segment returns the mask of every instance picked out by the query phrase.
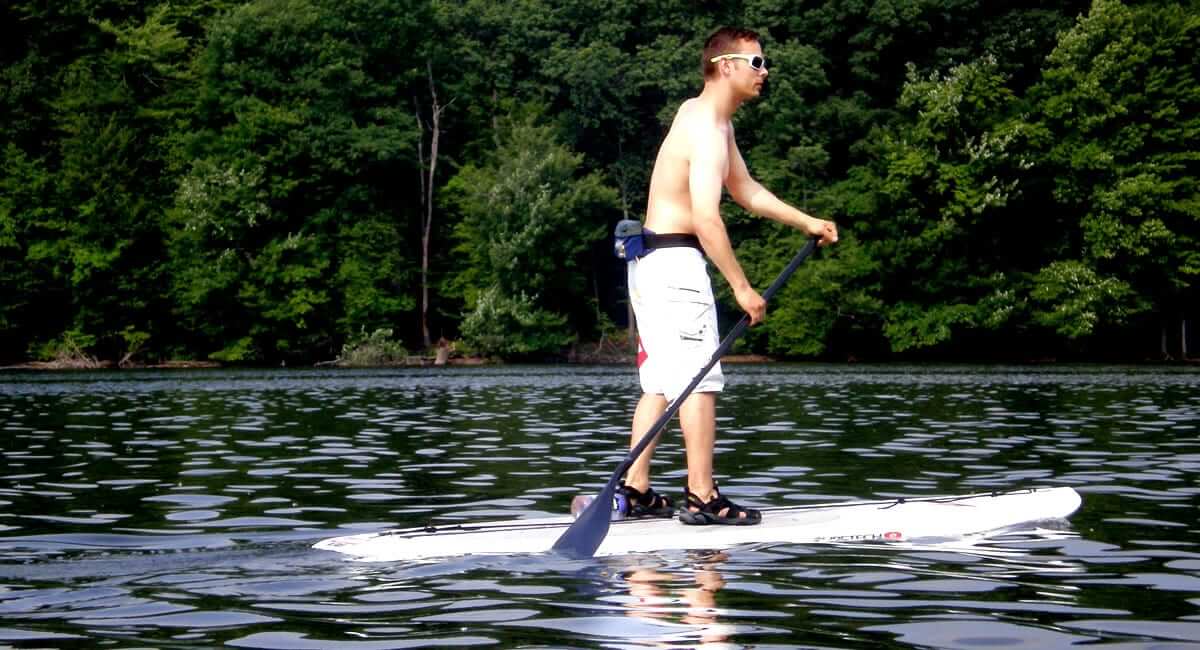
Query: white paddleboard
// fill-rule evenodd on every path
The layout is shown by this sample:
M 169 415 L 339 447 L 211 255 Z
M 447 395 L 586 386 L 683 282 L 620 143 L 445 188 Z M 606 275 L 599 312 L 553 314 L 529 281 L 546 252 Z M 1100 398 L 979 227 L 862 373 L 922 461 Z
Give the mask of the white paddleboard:
M 821 543 L 866 541 L 899 542 L 925 538 L 956 538 L 994 531 L 1036 521 L 1066 518 L 1080 507 L 1082 497 L 1071 487 L 1057 487 L 955 496 L 941 496 L 764 508 L 762 523 L 748 526 L 690 526 L 673 519 L 638 519 L 613 521 L 607 536 L 596 552 L 597 556 L 684 549 L 720 549 L 748 543 Z M 569 516 L 412 528 L 330 538 L 318 542 L 314 548 L 339 552 L 364 561 L 396 561 L 484 554 L 518 554 L 547 552 L 573 519 Z

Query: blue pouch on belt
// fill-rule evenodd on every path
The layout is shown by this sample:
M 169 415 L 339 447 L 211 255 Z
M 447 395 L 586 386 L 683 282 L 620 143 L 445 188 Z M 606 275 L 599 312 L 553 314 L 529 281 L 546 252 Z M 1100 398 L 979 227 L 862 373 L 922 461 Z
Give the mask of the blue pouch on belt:
M 619 259 L 630 260 L 638 258 L 648 252 L 645 245 L 642 223 L 637 220 L 620 220 L 616 226 L 614 233 L 614 253 Z

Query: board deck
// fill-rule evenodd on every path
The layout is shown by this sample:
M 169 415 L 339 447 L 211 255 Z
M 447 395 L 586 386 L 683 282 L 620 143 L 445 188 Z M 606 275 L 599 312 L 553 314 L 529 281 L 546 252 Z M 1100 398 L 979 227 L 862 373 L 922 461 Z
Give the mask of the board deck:
M 608 535 L 597 550 L 596 556 L 684 549 L 720 549 L 748 543 L 826 543 L 856 541 L 898 542 L 924 538 L 953 538 L 981 534 L 1031 522 L 1066 518 L 1080 507 L 1082 497 L 1071 487 L 1053 487 L 953 496 L 939 496 L 764 508 L 762 523 L 749 526 L 687 526 L 674 519 L 641 519 L 613 521 Z M 336 537 L 319 541 L 314 548 L 338 552 L 365 561 L 396 561 L 483 554 L 546 553 L 572 521 L 570 516 L 403 529 Z

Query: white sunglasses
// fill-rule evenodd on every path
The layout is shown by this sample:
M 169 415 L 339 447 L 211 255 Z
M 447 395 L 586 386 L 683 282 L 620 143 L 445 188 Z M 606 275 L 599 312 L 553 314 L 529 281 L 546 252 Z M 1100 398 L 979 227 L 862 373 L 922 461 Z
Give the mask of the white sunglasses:
M 710 59 L 711 64 L 723 59 L 741 59 L 747 61 L 752 69 L 759 71 L 766 69 L 766 62 L 763 56 L 758 55 L 735 53 L 730 53 L 716 56 Z

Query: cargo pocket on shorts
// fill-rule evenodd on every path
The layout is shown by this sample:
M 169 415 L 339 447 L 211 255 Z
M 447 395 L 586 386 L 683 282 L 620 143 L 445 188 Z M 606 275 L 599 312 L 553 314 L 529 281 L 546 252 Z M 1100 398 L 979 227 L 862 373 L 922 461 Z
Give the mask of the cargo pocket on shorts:
M 709 292 L 705 289 L 672 285 L 667 287 L 668 302 L 672 312 L 672 318 L 675 324 L 680 347 L 685 350 L 704 346 L 712 335 L 709 314 L 711 299 Z

